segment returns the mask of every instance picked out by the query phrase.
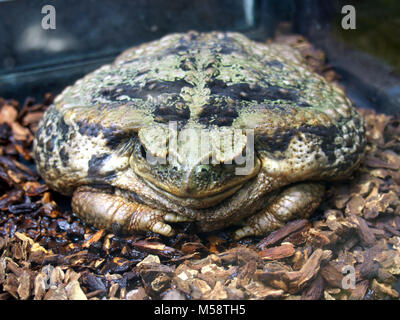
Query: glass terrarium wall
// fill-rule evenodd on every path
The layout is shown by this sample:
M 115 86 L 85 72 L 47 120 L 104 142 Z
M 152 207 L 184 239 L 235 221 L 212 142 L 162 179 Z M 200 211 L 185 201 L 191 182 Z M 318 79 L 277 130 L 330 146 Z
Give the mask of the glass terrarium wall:
M 277 33 L 297 33 L 305 35 L 315 46 L 325 51 L 329 63 L 339 72 L 350 96 L 363 106 L 376 108 L 382 111 L 391 113 L 399 109 L 400 101 L 398 49 L 400 45 L 400 2 L 395 0 L 357 0 L 351 2 L 356 11 L 356 29 L 342 29 L 341 22 L 344 16 L 342 9 L 347 3 L 341 0 L 201 0 L 197 1 L 187 0 L 164 1 L 160 0 L 88 0 L 84 1 L 70 0 L 0 0 L 0 96 L 22 100 L 28 95 L 39 99 L 47 92 L 57 93 L 64 87 L 85 74 L 105 63 L 111 62 L 121 51 L 131 46 L 156 39 L 173 32 L 225 30 L 242 32 L 252 39 L 264 41 Z M 54 21 L 49 21 L 51 12 L 47 5 L 54 7 Z
M 230 30 L 248 33 L 254 32 L 253 37 L 263 40 L 269 35 L 272 28 L 263 24 L 273 21 L 262 16 L 270 11 L 265 8 L 269 1 L 239 0 L 220 1 L 206 0 L 198 1 L 176 0 L 172 1 L 154 0 L 90 0 L 86 1 L 68 0 L 21 0 L 19 1 L 0 1 L 0 96 L 18 98 L 28 95 L 39 96 L 48 91 L 57 92 L 69 83 L 101 65 L 110 61 L 124 49 L 137 44 L 159 38 L 166 34 L 174 32 L 185 32 L 189 30 L 207 31 L 212 30 Z M 50 4 L 54 9 L 54 27 L 44 28 L 43 24 L 51 24 L 47 16 L 52 13 L 46 5 Z
M 326 54 L 328 61 L 342 77 L 342 82 L 345 86 L 350 97 L 360 106 L 374 108 L 381 112 L 390 113 L 400 112 L 400 60 L 399 56 L 400 44 L 400 1 L 394 0 L 355 0 L 350 2 L 345 0 L 330 1 L 316 0 L 300 1 L 304 5 L 295 19 L 293 31 L 303 34 L 317 47 L 323 50 Z M 353 15 L 354 25 L 351 29 L 343 27 L 343 23 L 348 24 L 348 16 Z M 352 12 L 347 7 L 351 2 Z

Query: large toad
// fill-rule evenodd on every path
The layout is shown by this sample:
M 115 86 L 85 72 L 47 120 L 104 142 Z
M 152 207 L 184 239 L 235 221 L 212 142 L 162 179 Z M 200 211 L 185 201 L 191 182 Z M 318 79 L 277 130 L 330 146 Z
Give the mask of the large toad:
M 133 232 L 150 230 L 170 237 L 175 233 L 169 222 L 194 221 L 200 231 L 208 231 L 234 224 L 241 226 L 235 233 L 235 238 L 268 233 L 294 218 L 309 217 L 321 202 L 324 192 L 324 181 L 346 178 L 358 165 L 364 152 L 365 136 L 362 119 L 342 90 L 311 71 L 296 50 L 284 45 L 255 43 L 239 33 L 191 33 L 175 34 L 130 49 L 121 54 L 113 64 L 103 66 L 65 89 L 48 109 L 40 123 L 35 139 L 34 150 L 38 170 L 49 186 L 60 193 L 72 196 L 72 206 L 75 213 L 97 227 Z

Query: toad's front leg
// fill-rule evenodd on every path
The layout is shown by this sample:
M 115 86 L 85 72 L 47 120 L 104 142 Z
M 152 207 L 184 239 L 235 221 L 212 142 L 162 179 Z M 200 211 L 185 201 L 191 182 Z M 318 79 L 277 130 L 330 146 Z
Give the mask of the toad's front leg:
M 285 189 L 268 204 L 267 208 L 249 218 L 245 222 L 245 226 L 237 230 L 234 236 L 236 240 L 246 236 L 261 235 L 266 234 L 284 225 L 288 221 L 297 218 L 308 218 L 320 204 L 323 198 L 325 188 L 322 183 L 300 183 L 289 187 Z
M 98 228 L 104 228 L 113 231 L 112 229 L 116 226 L 125 232 L 130 233 L 137 231 L 152 231 L 167 236 L 173 236 L 175 233 L 171 226 L 170 226 L 163 221 L 174 222 L 185 221 L 174 214 L 155 209 L 143 204 L 128 200 L 120 196 L 106 193 L 95 189 L 85 188 L 79 188 L 74 192 L 72 200 L 72 207 L 75 213 L 79 216 L 86 222 Z

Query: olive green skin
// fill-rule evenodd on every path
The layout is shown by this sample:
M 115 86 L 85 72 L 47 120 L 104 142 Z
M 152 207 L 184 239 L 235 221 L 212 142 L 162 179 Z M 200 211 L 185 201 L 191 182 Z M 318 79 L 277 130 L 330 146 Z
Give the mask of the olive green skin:
M 51 188 L 65 195 L 74 195 L 73 208 L 76 213 L 97 226 L 109 228 L 116 223 L 125 231 L 152 230 L 171 236 L 174 232 L 165 222 L 194 221 L 201 231 L 213 230 L 233 224 L 245 225 L 235 237 L 266 233 L 296 217 L 308 217 L 321 201 L 323 194 L 320 182 L 346 178 L 359 164 L 365 151 L 365 132 L 362 118 L 341 89 L 310 70 L 299 53 L 289 46 L 274 43 L 266 44 L 255 42 L 238 33 L 190 33 L 172 34 L 161 39 L 129 49 L 120 55 L 113 64 L 104 66 L 84 77 L 58 95 L 41 120 L 34 142 L 34 154 L 39 172 Z M 196 153 L 199 141 L 191 139 L 179 142 L 180 154 L 166 164 L 149 164 L 143 153 L 159 156 L 167 154 L 169 124 L 172 120 L 177 124 L 176 133 L 188 132 L 192 129 L 207 131 L 212 137 L 222 131 L 229 134 L 235 130 L 243 132 L 238 149 L 230 154 L 223 154 L 214 148 L 207 153 Z M 235 163 L 228 165 L 223 160 L 233 160 L 245 149 L 247 129 L 254 133 L 254 167 L 247 175 L 234 175 Z M 216 156 L 220 163 L 203 164 L 202 159 Z M 124 209 L 113 208 L 115 203 L 123 204 Z

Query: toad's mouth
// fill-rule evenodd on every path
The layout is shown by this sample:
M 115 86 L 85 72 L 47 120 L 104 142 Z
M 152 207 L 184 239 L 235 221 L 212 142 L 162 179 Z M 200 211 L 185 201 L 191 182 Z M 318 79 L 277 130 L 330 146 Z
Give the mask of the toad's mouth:
M 238 166 L 226 165 L 213 166 L 207 165 L 200 165 L 188 170 L 183 169 L 177 174 L 159 174 L 164 172 L 164 168 L 157 167 L 154 169 L 137 162 L 133 162 L 131 166 L 137 177 L 161 198 L 170 200 L 185 207 L 194 208 L 207 208 L 216 205 L 234 194 L 243 187 L 246 183 L 257 175 L 261 168 L 261 162 L 256 156 L 253 165 L 246 175 L 242 175 L 236 174 Z M 243 169 L 243 167 L 238 168 Z
M 186 207 L 196 209 L 202 209 L 212 207 L 217 205 L 222 202 L 226 199 L 232 196 L 245 185 L 248 180 L 242 183 L 236 185 L 228 189 L 225 189 L 219 192 L 214 194 L 201 197 L 179 196 L 161 188 L 149 181 L 142 179 L 149 187 L 163 198 L 168 199 L 178 204 L 181 204 Z

